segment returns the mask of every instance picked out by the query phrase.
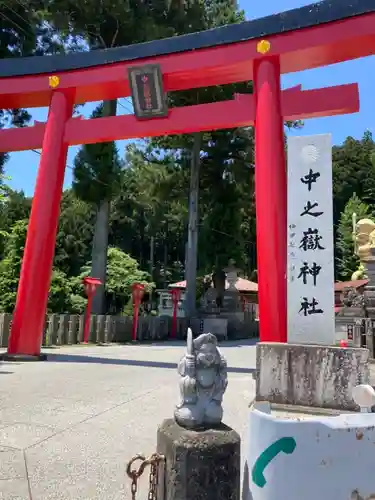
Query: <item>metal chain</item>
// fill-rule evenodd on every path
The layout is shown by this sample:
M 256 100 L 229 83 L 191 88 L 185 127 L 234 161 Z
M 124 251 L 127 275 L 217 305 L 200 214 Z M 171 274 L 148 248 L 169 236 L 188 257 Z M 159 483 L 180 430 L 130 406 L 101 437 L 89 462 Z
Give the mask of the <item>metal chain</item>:
M 130 461 L 127 466 L 127 474 L 131 481 L 131 488 L 132 500 L 136 500 L 136 496 L 138 488 L 138 479 L 140 478 L 147 466 L 150 466 L 149 483 L 149 490 L 147 500 L 157 500 L 157 491 L 159 476 L 159 463 L 165 461 L 165 457 L 157 453 L 153 453 L 147 460 L 145 456 L 139 454 L 133 457 Z M 138 468 L 132 469 L 132 465 L 137 461 L 141 462 Z
M 159 458 L 155 453 L 151 458 L 150 468 L 149 481 L 149 485 L 148 500 L 157 500 L 157 488 L 158 484 L 159 468 Z

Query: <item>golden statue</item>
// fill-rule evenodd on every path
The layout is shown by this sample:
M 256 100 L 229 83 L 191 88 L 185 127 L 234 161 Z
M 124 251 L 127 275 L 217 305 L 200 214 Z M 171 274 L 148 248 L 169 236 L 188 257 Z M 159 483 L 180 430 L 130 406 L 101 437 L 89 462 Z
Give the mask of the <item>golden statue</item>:
M 370 219 L 362 219 L 355 225 L 355 232 L 354 236 L 356 253 L 360 260 L 361 264 L 369 260 L 375 260 L 375 222 Z

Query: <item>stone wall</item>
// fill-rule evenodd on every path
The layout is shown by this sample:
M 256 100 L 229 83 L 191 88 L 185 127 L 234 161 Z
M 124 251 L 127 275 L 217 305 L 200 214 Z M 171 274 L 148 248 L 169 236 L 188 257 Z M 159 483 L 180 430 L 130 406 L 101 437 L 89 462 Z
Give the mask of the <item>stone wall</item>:
M 45 327 L 43 337 L 43 346 L 53 346 L 75 344 L 83 342 L 84 315 L 52 314 L 46 317 Z M 123 343 L 131 341 L 133 318 L 124 316 L 96 315 L 92 315 L 90 319 L 90 329 L 89 342 L 98 344 L 116 342 Z M 167 339 L 170 335 L 172 322 L 171 318 L 165 317 L 149 317 L 139 317 L 137 336 L 139 341 L 156 340 L 162 340 Z M 1 313 L 0 316 L 0 347 L 7 347 L 8 343 L 10 328 L 13 315 Z M 183 338 L 186 336 L 187 322 L 183 317 L 177 320 L 177 338 Z
M 223 319 L 227 321 L 227 338 L 231 340 L 251 338 L 259 338 L 259 321 L 254 320 L 250 315 L 239 313 L 235 313 L 231 314 L 223 314 L 198 317 L 191 320 L 190 325 L 195 336 L 203 333 L 204 327 L 204 319 Z M 217 334 L 213 330 L 211 333 Z
M 47 316 L 43 336 L 43 346 L 53 346 L 75 344 L 83 342 L 84 315 L 52 314 Z M 97 344 L 114 342 L 123 343 L 131 341 L 132 335 L 133 318 L 126 316 L 92 315 L 90 319 L 90 332 L 89 341 Z M 165 316 L 141 316 L 138 321 L 137 340 L 142 341 L 166 340 L 171 337 L 172 327 L 172 318 Z M 12 314 L 0 313 L 0 347 L 7 347 L 12 318 Z M 185 339 L 189 321 L 185 318 L 177 318 L 177 339 Z M 256 337 L 258 331 L 246 324 L 243 331 L 244 338 Z M 199 319 L 194 328 L 197 334 L 201 333 Z

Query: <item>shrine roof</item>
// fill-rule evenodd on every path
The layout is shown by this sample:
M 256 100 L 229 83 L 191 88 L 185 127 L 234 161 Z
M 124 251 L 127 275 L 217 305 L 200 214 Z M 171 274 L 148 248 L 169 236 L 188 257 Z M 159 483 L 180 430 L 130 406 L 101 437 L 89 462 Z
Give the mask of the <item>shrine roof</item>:
M 375 12 L 375 0 L 325 0 L 310 5 L 261 18 L 233 25 L 228 25 L 205 31 L 122 47 L 63 55 L 29 57 L 4 59 L 0 61 L 0 78 L 23 76 L 69 71 L 78 69 L 109 65 L 116 63 L 136 61 L 140 59 L 153 58 L 219 46 L 228 45 L 313 27 Z
M 235 285 L 236 289 L 240 292 L 246 293 L 247 292 L 258 292 L 258 284 L 249 280 L 243 278 L 239 278 Z M 350 287 L 357 289 L 367 284 L 369 280 L 363 279 L 359 280 L 340 282 L 336 282 L 334 285 L 335 292 L 342 292 L 345 288 Z M 177 288 L 186 289 L 186 282 L 185 280 L 178 282 L 170 284 L 168 288 Z
M 235 288 L 239 291 L 237 292 L 246 293 L 257 293 L 258 291 L 258 284 L 249 280 L 242 278 L 238 277 L 236 284 L 235 282 Z M 186 280 L 175 283 L 169 285 L 168 288 L 175 288 L 186 289 Z M 226 283 L 226 288 L 228 288 L 228 283 Z M 207 278 L 211 277 L 208 274 Z
M 345 288 L 349 288 L 348 287 L 357 289 L 361 287 L 366 285 L 369 281 L 366 279 L 361 279 L 363 280 L 359 280 L 340 282 L 336 282 L 335 285 L 335 292 L 342 292 Z

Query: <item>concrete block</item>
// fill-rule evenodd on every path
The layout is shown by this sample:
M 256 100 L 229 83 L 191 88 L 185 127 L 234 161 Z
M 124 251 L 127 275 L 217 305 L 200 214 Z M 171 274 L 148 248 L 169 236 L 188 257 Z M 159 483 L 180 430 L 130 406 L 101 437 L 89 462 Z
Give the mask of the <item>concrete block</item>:
M 259 406 L 250 410 L 249 421 L 249 443 L 245 476 L 243 498 L 254 500 L 367 500 L 372 499 L 375 492 L 375 477 L 373 471 L 373 460 L 375 436 L 375 415 L 370 413 L 356 413 L 333 416 L 310 416 L 305 418 L 285 419 L 270 414 Z
M 9 338 L 11 323 L 12 319 L 12 315 L 8 313 L 3 313 L 1 314 L 0 315 L 0 347 L 7 347 Z
M 220 499 L 231 500 L 240 500 L 240 471 L 241 467 L 240 446 L 240 437 L 234 430 L 222 424 L 217 428 L 198 432 L 185 429 L 179 426 L 173 419 L 164 421 L 158 429 L 157 440 L 157 451 L 166 457 L 164 484 L 160 486 L 165 492 L 165 500 L 190 500 L 195 499 L 216 500 Z
M 76 315 L 69 315 L 68 326 L 67 344 L 77 344 L 78 328 L 79 317 Z
M 47 347 L 58 344 L 57 343 L 57 333 L 59 326 L 59 315 L 55 314 L 49 314 L 48 317 L 46 332 L 46 333 L 43 344 Z
M 258 343 L 257 348 L 256 362 L 257 366 L 256 387 L 256 400 L 274 403 L 328 408 L 346 410 L 355 410 L 357 407 L 352 398 L 352 392 L 355 386 L 369 383 L 369 350 L 360 348 L 347 348 L 313 345 L 270 343 Z

